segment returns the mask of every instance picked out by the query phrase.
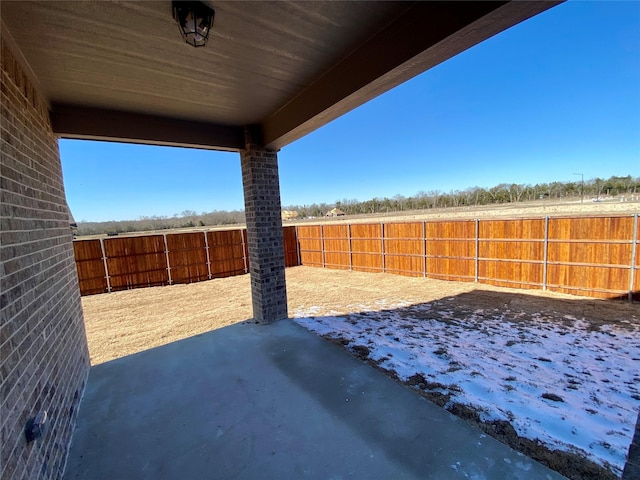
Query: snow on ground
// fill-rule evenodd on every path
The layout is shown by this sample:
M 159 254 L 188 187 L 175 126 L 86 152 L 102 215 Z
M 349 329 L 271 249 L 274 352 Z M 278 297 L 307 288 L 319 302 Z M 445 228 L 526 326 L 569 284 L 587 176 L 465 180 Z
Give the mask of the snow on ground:
M 416 374 L 424 376 L 430 387 L 452 396 L 450 401 L 472 406 L 480 411 L 482 420 L 508 420 L 520 436 L 539 440 L 549 447 L 579 454 L 621 475 L 632 438 L 640 404 L 640 330 L 622 318 L 617 324 L 593 327 L 584 319 L 517 312 L 501 309 L 479 309 L 461 314 L 443 301 L 412 306 L 407 304 L 360 306 L 360 313 L 329 312 L 320 317 L 317 306 L 295 312 L 296 322 L 321 335 L 350 341 L 347 347 L 366 346 L 369 350 L 369 358 L 385 369 L 394 370 L 403 382 Z

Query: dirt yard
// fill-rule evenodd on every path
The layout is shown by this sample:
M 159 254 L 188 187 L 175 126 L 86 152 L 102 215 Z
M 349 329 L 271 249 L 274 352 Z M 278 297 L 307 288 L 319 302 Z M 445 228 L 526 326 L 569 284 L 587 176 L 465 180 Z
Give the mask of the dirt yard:
M 640 374 L 631 366 L 640 359 L 640 305 L 531 290 L 518 290 L 478 284 L 304 267 L 287 268 L 287 284 L 290 316 L 300 323 L 493 436 L 573 479 L 620 478 L 640 402 Z M 91 360 L 94 365 L 252 318 L 249 275 L 191 284 L 140 289 L 86 297 L 82 299 Z M 482 343 L 487 350 L 477 349 Z
M 139 289 L 83 297 L 82 301 L 92 365 L 94 365 L 249 319 L 252 313 L 249 275 L 244 275 L 185 285 L 177 285 Z M 598 322 L 609 322 L 612 307 L 621 314 L 638 315 L 639 307 L 621 302 L 614 303 L 555 293 L 494 287 L 480 284 L 443 281 L 383 274 L 375 274 L 305 267 L 287 268 L 288 304 L 290 315 L 300 310 L 314 307 L 317 315 L 359 312 L 366 306 L 381 309 L 400 302 L 423 303 L 464 294 L 469 308 L 503 307 L 513 302 L 521 309 L 537 312 L 551 310 L 586 317 Z

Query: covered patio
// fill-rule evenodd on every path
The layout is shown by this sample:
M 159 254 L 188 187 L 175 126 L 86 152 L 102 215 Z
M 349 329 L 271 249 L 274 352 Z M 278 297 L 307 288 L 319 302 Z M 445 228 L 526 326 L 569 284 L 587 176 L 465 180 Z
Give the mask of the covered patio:
M 207 46 L 197 49 L 183 41 L 173 16 L 173 2 L 47 1 L 3 1 L 1 9 L 1 142 L 0 375 L 0 478 L 63 478 L 70 440 L 75 444 L 66 477 L 99 478 L 102 460 L 131 469 L 109 477 L 154 477 L 179 465 L 196 476 L 208 475 L 215 459 L 229 478 L 256 478 L 269 468 L 274 476 L 292 464 L 309 469 L 308 476 L 326 476 L 325 465 L 341 463 L 333 478 L 360 476 L 356 469 L 403 478 L 447 475 L 460 461 L 460 472 L 480 472 L 489 478 L 517 478 L 534 464 L 483 438 L 481 450 L 458 457 L 464 437 L 471 452 L 476 433 L 403 390 L 285 321 L 270 326 L 242 325 L 136 355 L 90 371 L 57 139 L 89 139 L 237 151 L 241 160 L 247 224 L 254 322 L 268 324 L 288 317 L 277 154 L 278 150 L 356 107 L 486 39 L 553 6 L 560 2 L 203 2 L 216 13 Z M 436 424 L 452 454 L 426 448 L 415 438 L 432 437 Z M 203 399 L 213 396 L 232 408 L 213 410 Z M 126 457 L 116 448 L 145 449 L 145 454 Z M 229 455 L 208 455 L 220 448 Z M 83 395 L 78 431 L 74 432 Z M 93 430 L 95 420 L 106 430 Z M 175 447 L 176 458 L 164 455 Z M 138 437 L 126 429 L 135 426 Z M 81 454 L 88 463 L 76 462 Z
M 91 369 L 64 478 L 104 480 L 129 478 L 163 480 L 190 478 L 246 479 L 267 478 L 330 479 L 362 478 L 373 479 L 556 479 L 565 478 L 490 437 L 292 321 L 281 321 L 267 327 L 247 321 L 99 365 Z

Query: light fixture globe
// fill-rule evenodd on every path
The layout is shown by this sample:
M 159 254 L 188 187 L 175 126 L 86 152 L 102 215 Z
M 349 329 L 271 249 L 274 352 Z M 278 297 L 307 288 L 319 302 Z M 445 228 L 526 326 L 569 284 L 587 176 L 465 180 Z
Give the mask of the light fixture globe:
M 214 10 L 200 2 L 194 1 L 173 1 L 173 15 L 178 24 L 182 36 L 187 43 L 195 47 L 201 47 L 206 45 L 215 14 Z

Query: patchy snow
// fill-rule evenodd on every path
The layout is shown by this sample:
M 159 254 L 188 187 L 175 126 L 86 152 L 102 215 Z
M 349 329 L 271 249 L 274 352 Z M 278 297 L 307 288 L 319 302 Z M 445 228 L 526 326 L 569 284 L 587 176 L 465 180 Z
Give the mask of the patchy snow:
M 365 346 L 369 349 L 368 357 L 384 368 L 395 371 L 402 381 L 420 373 L 432 388 L 451 395 L 451 401 L 472 406 L 479 411 L 483 420 L 508 420 L 520 436 L 539 440 L 549 447 L 579 454 L 621 475 L 632 438 L 640 404 L 640 330 L 622 319 L 618 325 L 605 325 L 594 328 L 584 319 L 492 309 L 469 311 L 463 317 L 444 303 L 412 305 L 380 303 L 374 306 L 359 305 L 360 313 L 322 312 L 313 307 L 295 312 L 296 322 L 321 335 L 350 341 L 346 347 Z

